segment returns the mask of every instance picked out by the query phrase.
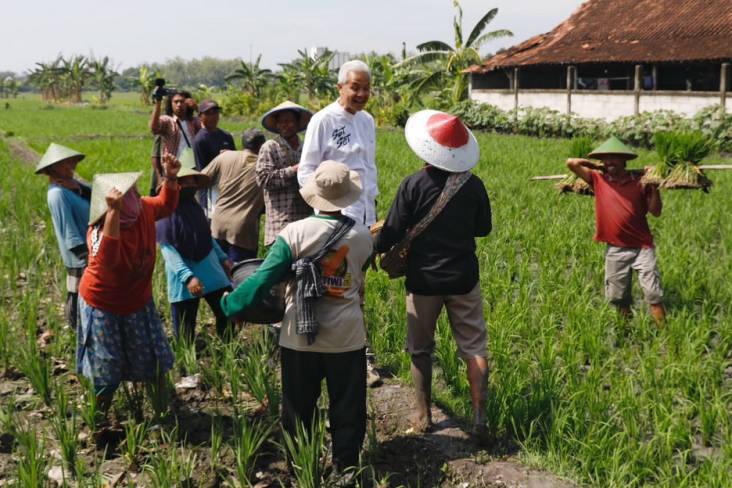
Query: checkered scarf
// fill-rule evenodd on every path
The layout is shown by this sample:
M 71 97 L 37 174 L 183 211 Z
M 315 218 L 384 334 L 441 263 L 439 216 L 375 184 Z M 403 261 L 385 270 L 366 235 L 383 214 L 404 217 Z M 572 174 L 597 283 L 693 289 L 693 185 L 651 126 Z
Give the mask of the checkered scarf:
M 322 248 L 314 255 L 299 259 L 292 264 L 292 269 L 295 273 L 296 285 L 296 302 L 297 320 L 296 333 L 300 335 L 307 335 L 308 346 L 315 341 L 319 326 L 315 318 L 314 307 L 316 300 L 324 295 L 325 289 L 322 279 L 322 275 L 319 263 L 329 249 L 342 239 L 356 222 L 348 216 L 341 216 L 337 225 L 326 241 Z

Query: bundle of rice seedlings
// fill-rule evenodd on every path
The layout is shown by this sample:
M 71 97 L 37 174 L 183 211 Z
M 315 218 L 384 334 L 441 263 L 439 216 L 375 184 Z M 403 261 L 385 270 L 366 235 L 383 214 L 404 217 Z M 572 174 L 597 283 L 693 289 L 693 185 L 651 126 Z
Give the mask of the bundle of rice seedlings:
M 705 191 L 711 186 L 711 182 L 698 167 L 699 162 L 710 153 L 712 148 L 710 142 L 700 131 L 676 131 L 674 132 L 660 132 L 654 135 L 654 144 L 661 161 L 645 172 L 641 183 L 648 184 L 658 184 L 661 188 L 676 189 L 701 189 Z
M 661 185 L 662 188 L 673 189 L 700 189 L 707 193 L 712 185 L 712 182 L 697 165 L 682 163 L 674 166 L 670 173 Z
M 594 193 L 590 185 L 581 178 L 572 173 L 556 185 L 561 193 L 575 193 L 583 195 L 593 195 Z M 576 137 L 571 140 L 571 145 L 568 158 L 586 158 L 589 153 L 593 150 L 594 144 L 591 138 L 584 136 Z

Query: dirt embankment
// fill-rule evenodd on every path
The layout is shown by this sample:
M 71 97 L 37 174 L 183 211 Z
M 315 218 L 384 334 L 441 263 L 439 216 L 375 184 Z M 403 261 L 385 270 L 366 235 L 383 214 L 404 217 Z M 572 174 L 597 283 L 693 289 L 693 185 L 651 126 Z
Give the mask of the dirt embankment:
M 371 390 L 371 395 L 379 444 L 378 451 L 373 462 L 377 472 L 392 473 L 389 486 L 458 487 L 463 488 L 476 487 L 572 488 L 576 485 L 546 472 L 530 469 L 510 456 L 495 457 L 476 447 L 466 432 L 462 430 L 458 422 L 438 407 L 433 406 L 432 414 L 435 427 L 431 433 L 420 435 L 412 434 L 407 420 L 412 412 L 413 389 L 409 386 L 388 380 L 383 386 Z

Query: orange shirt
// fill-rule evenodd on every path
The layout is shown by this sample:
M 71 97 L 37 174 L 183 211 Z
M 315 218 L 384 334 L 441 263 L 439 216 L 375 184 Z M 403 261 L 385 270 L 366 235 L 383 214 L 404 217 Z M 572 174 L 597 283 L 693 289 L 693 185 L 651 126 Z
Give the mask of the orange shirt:
M 653 238 L 646 217 L 648 211 L 647 196 L 647 191 L 640 182 L 640 176 L 632 176 L 623 182 L 611 181 L 604 175 L 598 172 L 592 172 L 592 184 L 595 195 L 596 225 L 596 232 L 594 239 L 614 246 L 634 248 L 654 248 Z
M 87 244 L 90 251 L 88 265 L 81 279 L 79 292 L 86 303 L 95 308 L 119 315 L 127 315 L 141 310 L 152 297 L 152 276 L 154 269 L 156 254 L 156 238 L 155 221 L 169 216 L 174 212 L 178 202 L 178 190 L 169 190 L 165 184 L 157 197 L 142 197 L 142 209 L 136 222 L 129 228 L 120 230 L 119 239 L 102 235 L 102 226 L 99 226 L 98 235 L 101 239 L 97 252 L 93 252 L 92 234 L 96 225 L 89 228 L 87 234 Z

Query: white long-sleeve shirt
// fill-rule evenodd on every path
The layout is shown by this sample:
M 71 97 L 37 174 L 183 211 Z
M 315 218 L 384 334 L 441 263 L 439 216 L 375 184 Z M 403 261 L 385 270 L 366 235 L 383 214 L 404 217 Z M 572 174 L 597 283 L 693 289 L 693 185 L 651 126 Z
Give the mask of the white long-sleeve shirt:
M 378 194 L 377 171 L 375 160 L 375 124 L 372 116 L 363 110 L 352 114 L 347 111 L 337 101 L 322 109 L 313 116 L 307 128 L 297 175 L 300 186 L 304 185 L 313 174 L 321 162 L 328 160 L 341 162 L 360 175 L 364 191 L 357 202 L 343 210 L 344 214 L 353 218 L 358 223 L 369 226 L 376 221 L 375 200 Z

